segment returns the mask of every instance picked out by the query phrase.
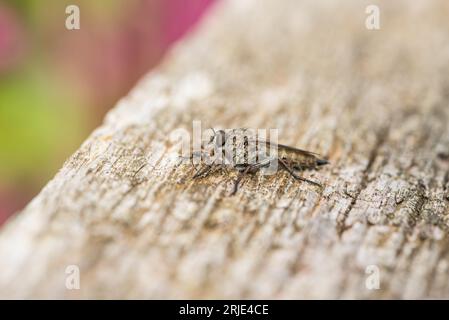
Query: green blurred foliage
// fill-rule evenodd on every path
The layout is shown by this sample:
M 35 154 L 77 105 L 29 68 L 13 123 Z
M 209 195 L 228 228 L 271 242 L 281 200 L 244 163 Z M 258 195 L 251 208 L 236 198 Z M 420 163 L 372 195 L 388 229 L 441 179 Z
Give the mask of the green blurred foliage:
M 112 0 L 102 1 L 80 0 L 0 0 L 0 55 L 0 225 L 3 218 L 22 207 L 62 165 L 63 161 L 76 150 L 92 129 L 98 125 L 106 111 L 133 86 L 138 79 L 159 61 L 165 51 L 194 22 L 210 0 Z M 68 5 L 78 5 L 80 9 L 81 30 L 67 30 L 65 26 L 67 15 L 65 10 Z
M 76 101 L 70 101 L 65 98 L 64 88 L 45 77 L 45 73 L 34 71 L 3 77 L 0 81 L 0 173 L 3 185 L 26 177 L 29 182 L 34 180 L 36 184 L 49 175 L 49 171 L 55 166 L 55 161 L 62 161 L 61 157 L 74 149 L 81 138 L 83 131 L 83 109 L 78 107 Z
M 87 11 L 98 19 L 107 19 L 117 17 L 121 11 L 125 10 L 125 8 L 133 3 L 136 3 L 136 0 L 109 0 L 103 1 L 81 0 L 3 0 L 9 6 L 15 8 L 26 20 L 32 24 L 41 21 L 41 17 L 45 17 L 44 12 L 49 13 L 53 18 L 53 20 L 65 20 L 65 8 L 69 5 L 78 5 L 83 14 Z M 57 13 L 63 13 L 60 15 Z
M 0 76 L 0 187 L 21 186 L 27 189 L 42 185 L 54 172 L 55 168 L 59 167 L 68 155 L 72 153 L 87 134 L 92 125 L 92 114 L 97 106 L 86 105 L 86 99 L 77 88 L 72 88 L 73 81 L 65 81 L 64 76 L 52 60 L 53 39 L 67 31 L 63 25 L 66 17 L 65 7 L 70 4 L 76 4 L 83 8 L 83 14 L 88 13 L 101 19 L 108 19 L 120 10 L 125 1 L 120 0 L 108 0 L 108 3 L 82 0 L 73 1 L 63 0 L 3 0 L 6 7 L 15 10 L 24 38 L 16 41 L 24 41 L 25 51 L 20 63 Z

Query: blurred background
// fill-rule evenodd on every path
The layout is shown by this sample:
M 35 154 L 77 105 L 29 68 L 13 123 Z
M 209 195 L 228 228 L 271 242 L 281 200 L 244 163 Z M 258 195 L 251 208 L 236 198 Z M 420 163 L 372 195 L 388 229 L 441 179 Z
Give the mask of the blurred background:
M 188 32 L 210 7 L 214 0 L 114 0 L 98 1 L 76 0 L 65 1 L 57 0 L 0 0 L 0 225 L 15 212 L 23 208 L 56 172 L 68 156 L 72 154 L 93 129 L 100 124 L 104 115 L 120 97 L 124 96 L 142 75 L 157 64 L 163 55 L 173 43 Z M 67 5 L 77 5 L 80 9 L 80 30 L 66 30 L 65 19 L 70 15 L 65 12 Z

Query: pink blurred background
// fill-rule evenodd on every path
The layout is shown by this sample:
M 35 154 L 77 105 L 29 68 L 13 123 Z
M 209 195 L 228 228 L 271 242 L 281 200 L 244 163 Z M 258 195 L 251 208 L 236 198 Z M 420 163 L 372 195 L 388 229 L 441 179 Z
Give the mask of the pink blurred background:
M 60 1 L 56 0 L 2 0 L 0 4 L 0 224 L 26 204 L 56 172 L 63 162 L 101 121 L 105 113 L 120 97 L 124 96 L 140 77 L 157 64 L 170 46 L 190 30 L 215 0 L 112 0 L 98 2 L 83 0 Z M 66 30 L 66 6 L 75 4 L 80 8 L 81 30 Z

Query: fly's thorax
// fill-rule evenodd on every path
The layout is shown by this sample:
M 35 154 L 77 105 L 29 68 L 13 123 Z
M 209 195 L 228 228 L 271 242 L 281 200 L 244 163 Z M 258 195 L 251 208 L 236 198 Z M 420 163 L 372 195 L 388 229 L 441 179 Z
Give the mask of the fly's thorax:
M 240 128 L 242 129 L 235 129 L 229 130 L 226 134 L 226 142 L 224 148 L 225 157 L 231 165 L 235 166 L 244 165 L 257 165 L 261 160 L 266 158 L 266 154 L 262 153 L 265 151 L 264 145 L 261 145 L 258 139 L 256 130 L 252 129 Z
M 276 158 L 277 150 L 273 150 L 264 140 L 259 140 L 256 129 L 240 128 L 237 129 L 217 130 L 211 138 L 203 143 L 203 154 L 205 154 L 207 159 L 204 162 L 208 164 L 217 164 L 228 165 L 234 167 L 244 165 L 254 165 L 267 162 L 268 159 Z

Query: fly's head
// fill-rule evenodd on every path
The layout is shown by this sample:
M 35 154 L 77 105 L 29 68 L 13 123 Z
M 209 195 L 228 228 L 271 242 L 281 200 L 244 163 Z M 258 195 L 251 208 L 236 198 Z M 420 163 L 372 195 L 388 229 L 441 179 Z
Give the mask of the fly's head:
M 211 128 L 213 134 L 206 140 L 204 140 L 202 145 L 203 151 L 209 158 L 209 162 L 218 164 L 219 163 L 223 163 L 223 156 L 227 138 L 227 133 L 223 130 L 215 130 Z
M 226 140 L 226 134 L 224 130 L 219 130 L 215 131 L 213 128 L 213 134 L 210 138 L 208 143 L 206 145 L 208 148 L 217 150 L 221 149 L 225 146 Z

